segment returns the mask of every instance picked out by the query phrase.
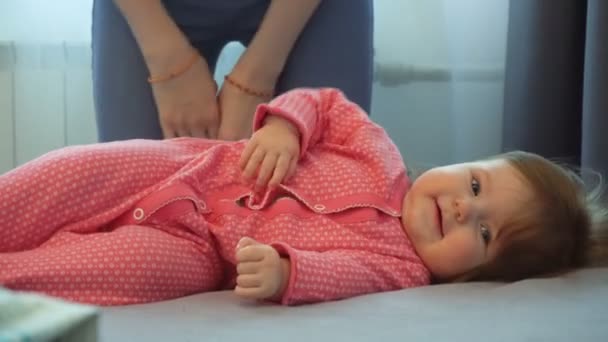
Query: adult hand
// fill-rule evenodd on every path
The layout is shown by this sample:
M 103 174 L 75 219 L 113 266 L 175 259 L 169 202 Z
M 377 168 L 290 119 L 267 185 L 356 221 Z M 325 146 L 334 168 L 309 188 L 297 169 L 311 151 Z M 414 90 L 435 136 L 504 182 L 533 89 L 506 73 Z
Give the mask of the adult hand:
M 167 81 L 152 84 L 152 90 L 159 114 L 160 124 L 165 138 L 184 137 L 188 136 L 213 139 L 217 138 L 219 122 L 219 110 L 216 98 L 217 86 L 204 59 L 200 57 L 195 64 L 182 74 Z
M 218 97 L 218 101 L 220 114 L 220 125 L 218 138 L 222 140 L 237 140 L 249 138 L 252 132 L 253 118 L 256 109 L 259 104 L 266 102 L 265 99 L 245 93 L 234 86 L 226 80 L 223 84 Z

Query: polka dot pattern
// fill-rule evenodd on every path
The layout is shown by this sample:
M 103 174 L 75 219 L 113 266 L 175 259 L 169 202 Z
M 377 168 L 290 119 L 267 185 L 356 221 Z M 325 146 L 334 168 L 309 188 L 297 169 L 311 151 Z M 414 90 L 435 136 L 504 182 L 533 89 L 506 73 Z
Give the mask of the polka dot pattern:
M 384 129 L 371 121 L 366 113 L 355 104 L 349 101 L 340 91 L 333 89 L 298 89 L 285 94 L 266 105 L 260 106 L 255 117 L 255 125 L 258 129 L 266 115 L 272 114 L 287 118 L 299 128 L 302 138 L 302 156 L 298 169 L 298 175 L 288 185 L 306 195 L 306 200 L 310 203 L 324 203 L 329 211 L 338 210 L 346 204 L 339 200 L 349 196 L 360 196 L 364 193 L 370 203 L 392 214 L 400 213 L 402 199 L 407 187 L 407 179 L 403 161 L 398 149 L 390 139 Z
M 0 252 L 10 252 L 34 248 L 45 241 L 59 229 L 80 232 L 92 232 L 97 230 L 99 226 L 120 215 L 135 202 L 153 190 L 157 185 L 173 175 L 195 156 L 195 150 L 180 142 L 166 142 L 135 140 L 127 142 L 70 147 L 49 153 L 0 177 Z
M 339 299 L 367 293 L 399 289 L 424 285 L 429 283 L 429 273 L 414 251 L 413 247 L 401 227 L 399 219 L 385 215 L 371 215 L 362 221 L 356 222 L 341 222 L 334 214 L 326 215 L 312 214 L 303 206 L 288 213 L 277 210 L 279 214 L 273 216 L 264 211 L 256 211 L 246 216 L 237 208 L 232 208 L 238 214 L 230 214 L 228 208 L 224 214 L 210 214 L 207 218 L 211 223 L 211 230 L 217 241 L 223 258 L 234 264 L 234 247 L 242 236 L 250 236 L 258 241 L 272 245 L 292 261 L 292 277 L 282 303 L 287 304 L 298 304 Z M 284 200 L 274 205 L 278 206 L 290 200 Z M 352 213 L 364 209 L 351 209 Z
M 101 305 L 117 305 L 150 302 L 179 297 L 194 293 L 216 289 L 221 275 L 219 260 L 213 249 L 204 248 L 186 239 L 175 237 L 162 231 L 139 226 L 123 226 L 109 234 L 82 235 L 69 232 L 58 233 L 45 244 L 38 248 L 30 251 L 4 254 L 0 260 L 0 273 L 4 286 L 16 289 L 41 292 L 70 300 Z
M 160 222 L 152 217 L 145 226 L 129 225 L 117 227 L 112 223 L 123 214 L 130 214 L 130 209 L 143 198 L 179 178 L 180 172 L 213 145 L 203 140 L 178 139 L 166 142 L 137 140 L 124 142 L 71 147 L 51 152 L 0 177 L 0 284 L 9 288 L 36 291 L 76 301 L 102 305 L 116 305 L 156 301 L 219 288 L 223 273 L 220 260 L 201 216 L 194 212 L 179 217 L 165 218 Z
M 248 185 L 242 183 L 237 165 L 245 141 L 228 143 L 190 138 L 156 141 L 138 140 L 64 148 L 41 157 L 0 177 L 0 283 L 10 288 L 38 291 L 72 300 L 103 305 L 116 305 L 157 301 L 215 289 L 228 288 L 234 284 L 234 248 L 241 237 L 248 236 L 272 245 L 292 261 L 291 281 L 282 303 L 293 304 L 344 298 L 360 294 L 429 284 L 429 276 L 402 229 L 398 217 L 403 196 L 408 186 L 400 154 L 381 127 L 376 125 L 357 107 L 335 89 L 293 91 L 258 109 L 256 124 L 270 113 L 284 116 L 296 124 L 302 134 L 302 154 L 297 174 L 277 192 L 253 193 Z M 166 200 L 166 190 L 177 184 L 185 184 L 196 197 L 196 205 L 185 211 L 171 210 L 180 203 Z M 150 214 L 137 206 L 157 201 L 157 208 Z M 249 199 L 244 207 L 236 203 L 244 196 Z

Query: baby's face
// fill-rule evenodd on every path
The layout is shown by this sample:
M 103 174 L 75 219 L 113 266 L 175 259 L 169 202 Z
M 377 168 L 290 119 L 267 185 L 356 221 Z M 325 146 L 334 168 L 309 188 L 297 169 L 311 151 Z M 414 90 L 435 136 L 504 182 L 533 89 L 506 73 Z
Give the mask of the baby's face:
M 490 260 L 496 247 L 496 238 L 507 220 L 515 215 L 520 216 L 526 205 L 532 198 L 531 191 L 518 171 L 503 160 L 492 160 L 451 165 L 430 170 L 421 175 L 414 183 L 404 199 L 402 213 L 402 223 L 417 252 L 431 272 L 441 280 L 462 274 Z

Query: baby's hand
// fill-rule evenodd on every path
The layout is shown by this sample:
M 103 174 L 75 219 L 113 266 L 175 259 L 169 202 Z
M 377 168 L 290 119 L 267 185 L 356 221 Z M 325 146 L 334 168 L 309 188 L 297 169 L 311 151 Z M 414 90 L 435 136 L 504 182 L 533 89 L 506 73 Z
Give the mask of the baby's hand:
M 235 293 L 241 297 L 251 299 L 280 299 L 288 282 L 289 262 L 287 259 L 282 259 L 278 253 L 272 246 L 260 243 L 248 237 L 244 237 L 239 242 L 236 248 L 237 274 Z
M 256 190 L 263 188 L 267 185 L 272 188 L 294 175 L 299 158 L 300 150 L 299 133 L 296 127 L 291 123 L 285 119 L 274 116 L 268 116 L 263 127 L 256 131 L 248 142 L 241 156 L 239 166 L 243 172 L 243 177 L 248 181 L 252 180 L 257 172 Z

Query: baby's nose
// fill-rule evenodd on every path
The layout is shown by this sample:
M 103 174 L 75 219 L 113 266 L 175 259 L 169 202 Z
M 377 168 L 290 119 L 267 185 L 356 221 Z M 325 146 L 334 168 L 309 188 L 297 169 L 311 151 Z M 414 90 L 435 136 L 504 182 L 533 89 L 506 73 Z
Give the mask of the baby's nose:
M 455 219 L 457 222 L 462 224 L 468 222 L 472 218 L 473 210 L 473 206 L 471 200 L 462 198 L 454 200 L 454 204 L 455 214 Z

